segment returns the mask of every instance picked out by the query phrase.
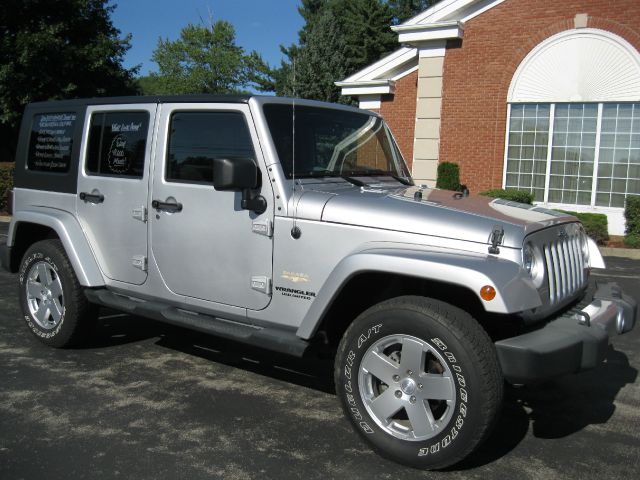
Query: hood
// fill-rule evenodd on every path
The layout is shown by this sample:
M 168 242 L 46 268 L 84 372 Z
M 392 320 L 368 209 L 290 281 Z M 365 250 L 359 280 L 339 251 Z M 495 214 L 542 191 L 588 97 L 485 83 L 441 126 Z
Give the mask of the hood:
M 298 217 L 351 225 L 435 236 L 444 238 L 457 239 L 489 244 L 493 226 L 500 225 L 504 230 L 503 247 L 521 248 L 524 237 L 532 232 L 558 224 L 576 221 L 575 217 L 563 213 L 534 206 L 476 195 L 462 196 L 458 193 L 439 189 L 425 189 L 415 186 L 398 188 L 396 183 L 358 187 L 344 183 L 305 185 L 298 197 Z M 423 194 L 421 198 L 414 197 L 419 190 Z

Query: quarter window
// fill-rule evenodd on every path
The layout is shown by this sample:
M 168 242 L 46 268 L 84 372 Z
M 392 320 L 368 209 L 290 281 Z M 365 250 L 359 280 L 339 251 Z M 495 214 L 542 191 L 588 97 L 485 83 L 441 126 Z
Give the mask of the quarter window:
M 143 178 L 146 145 L 149 123 L 149 112 L 110 112 L 108 113 L 93 113 L 91 120 L 87 151 L 86 170 L 89 175 L 114 176 L 137 178 Z
M 73 135 L 76 118 L 76 113 L 71 112 L 67 113 L 48 113 L 35 115 L 32 124 L 27 165 L 28 170 L 63 173 L 68 172 L 70 166 Z
M 171 118 L 166 173 L 166 180 L 175 182 L 213 184 L 213 158 L 255 158 L 255 155 L 248 127 L 243 114 L 239 112 L 178 112 L 173 114 Z

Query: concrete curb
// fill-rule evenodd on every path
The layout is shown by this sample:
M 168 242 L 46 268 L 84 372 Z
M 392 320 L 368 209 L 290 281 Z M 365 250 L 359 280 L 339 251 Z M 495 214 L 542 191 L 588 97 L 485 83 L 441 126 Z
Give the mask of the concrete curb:
M 636 260 L 640 260 L 640 249 L 619 248 L 599 247 L 600 252 L 604 256 L 622 257 Z
M 9 216 L 0 216 L 0 222 L 5 223 L 7 223 L 11 221 L 11 217 Z

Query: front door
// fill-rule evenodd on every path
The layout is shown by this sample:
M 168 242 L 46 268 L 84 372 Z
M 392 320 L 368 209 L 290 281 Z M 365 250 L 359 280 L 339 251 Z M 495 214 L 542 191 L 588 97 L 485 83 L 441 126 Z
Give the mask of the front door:
M 76 201 L 77 214 L 84 232 L 93 250 L 102 271 L 108 279 L 139 285 L 145 282 L 147 275 L 147 228 L 145 212 L 148 200 L 149 168 L 153 127 L 157 104 L 135 104 L 123 106 L 88 107 L 85 126 L 84 143 L 82 148 L 83 166 L 78 178 L 78 197 Z
M 152 255 L 165 285 L 172 293 L 222 304 L 258 310 L 266 307 L 270 300 L 270 286 L 272 271 L 272 237 L 262 234 L 271 230 L 256 227 L 273 219 L 273 195 L 269 183 L 263 185 L 261 194 L 266 198 L 269 208 L 261 215 L 240 208 L 240 192 L 216 191 L 213 186 L 213 158 L 225 158 L 250 157 L 261 167 L 263 180 L 268 178 L 248 107 L 243 104 L 217 104 L 213 105 L 183 104 L 164 104 L 159 120 L 158 147 L 153 175 L 152 204 L 150 219 Z

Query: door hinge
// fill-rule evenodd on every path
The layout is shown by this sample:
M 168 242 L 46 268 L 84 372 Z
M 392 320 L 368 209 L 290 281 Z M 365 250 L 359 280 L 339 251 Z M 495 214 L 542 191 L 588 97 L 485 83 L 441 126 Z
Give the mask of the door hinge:
M 147 209 L 144 205 L 140 207 L 132 209 L 132 216 L 134 219 L 139 220 L 143 222 L 147 222 Z
M 271 220 L 267 219 L 268 220 L 257 221 L 253 222 L 252 227 L 252 232 L 263 236 L 272 237 L 273 233 L 273 224 Z
M 141 270 L 144 272 L 148 271 L 147 270 L 147 257 L 142 255 L 137 255 L 132 258 L 132 265 L 136 268 Z
M 251 289 L 270 295 L 271 293 L 271 278 L 264 276 L 251 276 Z

